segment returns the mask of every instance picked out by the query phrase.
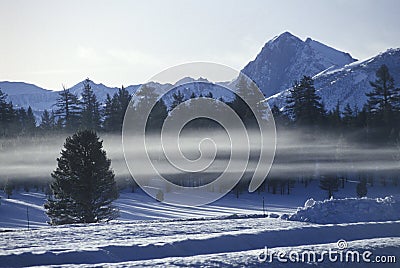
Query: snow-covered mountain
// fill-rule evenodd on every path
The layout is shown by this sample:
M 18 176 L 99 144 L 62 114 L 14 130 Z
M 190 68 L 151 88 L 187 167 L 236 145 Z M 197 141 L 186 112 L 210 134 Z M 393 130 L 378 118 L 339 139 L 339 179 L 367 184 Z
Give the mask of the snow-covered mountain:
M 292 86 L 293 82 L 300 79 L 304 75 L 313 76 L 329 68 L 337 68 L 356 61 L 347 53 L 342 52 L 309 38 L 304 41 L 288 32 L 286 32 L 269 41 L 265 45 L 255 59 L 247 64 L 242 71 L 255 82 L 266 97 L 273 95 Z
M 334 109 L 338 102 L 341 110 L 348 104 L 352 107 L 356 106 L 360 110 L 367 101 L 366 93 L 372 90 L 369 82 L 376 79 L 375 72 L 383 64 L 387 65 L 390 72 L 394 79 L 396 88 L 400 86 L 400 48 L 396 49 L 390 49 L 374 57 L 364 60 L 352 63 L 340 68 L 326 70 L 314 76 L 314 83 L 318 93 L 321 97 L 326 109 L 330 110 Z M 289 91 L 288 89 L 267 98 L 269 104 L 275 104 L 281 108 L 285 106 L 285 101 Z
M 4 81 L 0 83 L 0 90 L 8 95 L 8 100 L 12 102 L 15 107 L 22 107 L 26 108 L 30 106 L 37 117 L 40 117 L 41 113 L 46 109 L 51 110 L 55 109 L 54 105 L 59 95 L 59 91 L 44 89 L 32 84 L 21 82 L 12 82 Z M 100 102 L 104 103 L 107 94 L 112 95 L 118 91 L 118 88 L 114 87 L 108 87 L 100 83 L 100 85 L 90 80 L 90 84 L 97 97 Z M 70 88 L 71 92 L 79 96 L 81 95 L 83 88 L 83 81 Z M 140 85 L 132 85 L 125 88 L 131 93 L 134 93 L 139 86 Z
M 31 106 L 33 110 L 44 110 L 40 108 L 48 109 L 54 103 L 57 96 L 53 91 L 44 89 L 39 87 L 35 85 L 22 82 L 11 82 L 5 81 L 0 83 L 0 90 L 8 95 L 8 100 L 13 102 L 14 106 L 19 107 L 25 107 Z

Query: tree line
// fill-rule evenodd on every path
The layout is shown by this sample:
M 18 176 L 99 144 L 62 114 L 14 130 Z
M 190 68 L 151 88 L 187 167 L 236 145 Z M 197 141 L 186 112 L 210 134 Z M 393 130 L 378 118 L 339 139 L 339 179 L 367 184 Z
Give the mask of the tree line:
M 313 79 L 308 76 L 304 76 L 300 81 L 295 82 L 289 93 L 284 109 L 280 109 L 276 106 L 271 107 L 278 127 L 299 128 L 308 128 L 313 131 L 326 131 L 345 134 L 352 132 L 357 132 L 357 135 L 352 137 L 358 141 L 363 141 L 371 143 L 380 143 L 393 144 L 399 137 L 400 125 L 397 123 L 400 118 L 400 88 L 395 87 L 394 80 L 387 66 L 383 65 L 378 68 L 375 81 L 370 81 L 371 91 L 366 94 L 367 98 L 367 103 L 362 107 L 352 106 L 348 104 L 341 109 L 341 103 L 338 102 L 335 108 L 330 111 L 326 110 L 320 96 L 317 95 Z
M 336 149 L 331 161 L 336 163 L 353 160 L 344 158 L 344 146 L 345 142 L 358 144 L 368 148 L 395 148 L 400 141 L 400 127 L 398 123 L 400 118 L 400 88 L 395 87 L 394 80 L 387 66 L 383 65 L 376 70 L 376 80 L 370 81 L 371 91 L 366 94 L 367 102 L 361 109 L 356 106 L 347 105 L 341 110 L 339 101 L 333 110 L 327 112 L 321 99 L 317 94 L 313 79 L 309 76 L 305 76 L 293 85 L 289 92 L 285 108 L 279 109 L 276 105 L 272 109 L 279 134 L 279 129 L 293 130 L 299 129 L 303 132 L 307 145 L 325 136 L 337 141 Z M 327 192 L 328 197 L 333 197 L 333 193 L 344 187 L 344 182 L 348 179 L 348 175 L 344 175 L 342 169 L 319 174 L 320 182 L 320 188 Z M 375 178 L 373 174 L 355 170 L 347 170 L 346 173 L 352 173 L 352 179 L 359 180 L 356 189 L 357 195 L 361 197 L 367 195 L 367 184 L 372 186 Z M 272 188 L 274 193 L 279 185 L 281 190 L 287 186 L 287 194 L 294 178 L 286 178 L 280 181 L 273 178 L 267 181 L 268 188 Z M 389 171 L 380 171 L 379 178 L 383 185 L 387 185 L 388 181 L 392 180 L 394 186 L 398 185 L 399 174 Z M 307 182 L 314 176 L 300 173 L 298 177 L 307 187 Z M 277 158 L 275 162 L 280 161 L 279 138 L 278 134 Z M 315 159 L 316 166 L 319 160 Z
M 99 102 L 90 84 L 90 80 L 86 79 L 83 83 L 83 90 L 80 98 L 65 87 L 60 92 L 52 111 L 44 110 L 41 116 L 40 122 L 37 126 L 37 122 L 30 106 L 26 110 L 23 108 L 15 108 L 12 103 L 7 101 L 7 95 L 0 90 L 0 136 L 5 137 L 19 135 L 33 135 L 37 134 L 61 132 L 73 132 L 79 129 L 89 129 L 97 131 L 114 132 L 121 131 L 122 127 L 123 118 L 126 109 L 131 99 L 129 92 L 123 87 L 111 97 L 108 93 L 104 104 Z

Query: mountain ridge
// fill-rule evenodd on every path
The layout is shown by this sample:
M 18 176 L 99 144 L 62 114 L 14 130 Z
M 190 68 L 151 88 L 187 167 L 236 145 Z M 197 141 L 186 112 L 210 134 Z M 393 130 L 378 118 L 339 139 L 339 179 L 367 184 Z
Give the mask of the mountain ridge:
M 328 111 L 334 109 L 339 101 L 339 108 L 341 112 L 348 103 L 352 108 L 356 107 L 360 110 L 367 101 L 366 93 L 368 93 L 373 89 L 368 82 L 376 80 L 375 71 L 383 64 L 388 66 L 390 74 L 394 77 L 395 87 L 400 87 L 400 48 L 391 48 L 375 56 L 346 65 L 341 68 L 326 70 L 314 76 L 314 83 L 317 93 L 321 97 L 325 107 Z M 285 109 L 285 101 L 289 93 L 290 88 L 287 89 L 267 98 L 266 99 L 270 105 L 276 105 L 283 110 Z
M 259 86 L 265 95 L 268 102 L 272 105 L 276 104 L 279 108 L 284 109 L 286 96 L 294 81 L 299 79 L 304 75 L 314 76 L 317 93 L 321 96 L 327 110 L 333 109 L 339 100 L 341 110 L 348 102 L 352 107 L 357 106 L 360 110 L 366 101 L 365 93 L 370 91 L 369 81 L 375 80 L 375 72 L 381 64 L 387 64 L 391 73 L 394 77 L 396 86 L 400 83 L 400 48 L 389 49 L 365 60 L 357 61 L 348 53 L 337 50 L 311 38 L 307 38 L 303 41 L 289 32 L 285 32 L 273 38 L 265 44 L 255 59 L 246 64 L 242 71 Z M 9 99 L 17 107 L 26 107 L 31 106 L 38 119 L 44 109 L 53 110 L 59 91 L 45 89 L 26 82 L 19 82 L 1 81 L 0 90 L 7 94 Z M 99 101 L 104 102 L 107 94 L 113 95 L 120 88 L 116 87 L 109 87 L 101 83 L 91 81 L 91 85 Z M 209 93 L 202 91 L 194 85 L 185 87 L 181 84 L 182 91 L 187 99 L 193 90 L 197 95 Z M 69 88 L 74 94 L 81 95 L 84 80 Z M 161 84 L 150 82 L 151 86 L 156 87 L 158 92 L 174 86 L 170 84 Z M 125 87 L 132 95 L 142 84 Z M 224 97 L 228 101 L 232 96 L 224 96 L 222 91 L 217 91 L 214 97 Z M 177 82 L 176 86 L 186 81 L 198 81 L 195 79 L 186 77 Z M 223 85 L 225 81 L 217 84 Z

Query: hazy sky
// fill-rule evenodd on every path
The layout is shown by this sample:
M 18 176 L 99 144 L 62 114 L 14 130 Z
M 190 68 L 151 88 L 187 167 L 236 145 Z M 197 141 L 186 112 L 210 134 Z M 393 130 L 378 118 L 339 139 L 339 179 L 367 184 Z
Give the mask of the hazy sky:
M 61 84 L 72 86 L 87 77 L 110 86 L 137 84 L 145 81 L 165 68 L 182 63 L 193 61 L 212 61 L 240 69 L 253 59 L 268 40 L 285 31 L 289 31 L 303 39 L 309 37 L 350 53 L 354 58 L 362 59 L 372 56 L 391 47 L 400 47 L 400 23 L 398 16 L 400 1 L 351 0 L 321 1 L 225 1 L 219 0 L 183 1 L 98 1 L 65 1 L 43 0 L 30 1 L 10 0 L 0 0 L 0 80 L 21 81 L 30 82 L 49 89 L 61 89 Z

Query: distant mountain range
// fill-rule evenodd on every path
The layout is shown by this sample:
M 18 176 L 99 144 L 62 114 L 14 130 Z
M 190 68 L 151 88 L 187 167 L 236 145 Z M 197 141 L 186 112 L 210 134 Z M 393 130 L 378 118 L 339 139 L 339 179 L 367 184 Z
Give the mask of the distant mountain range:
M 365 93 L 371 90 L 369 81 L 375 80 L 375 72 L 380 65 L 386 64 L 395 80 L 395 85 L 400 86 L 400 48 L 390 49 L 370 59 L 358 61 L 349 54 L 335 49 L 309 38 L 303 41 L 290 33 L 286 32 L 267 42 L 255 59 L 249 63 L 243 68 L 242 72 L 251 78 L 259 87 L 270 104 L 275 104 L 284 109 L 286 96 L 294 81 L 298 80 L 304 75 L 312 76 L 315 80 L 315 85 L 327 109 L 332 110 L 338 102 L 342 110 L 348 102 L 352 106 L 362 107 L 366 101 Z M 15 106 L 26 107 L 31 106 L 38 117 L 44 109 L 53 110 L 59 92 L 41 88 L 32 84 L 20 82 L 5 82 L 0 82 L 0 89 L 6 93 Z M 118 89 L 117 88 L 91 82 L 92 87 L 99 100 L 103 103 L 107 94 L 113 95 Z M 198 96 L 201 92 L 204 95 L 208 93 L 192 84 L 187 86 L 180 86 L 186 98 L 194 91 Z M 214 87 L 214 97 L 223 97 L 227 100 L 232 99 L 231 95 Z M 71 88 L 71 91 L 79 96 L 83 88 L 82 81 Z M 133 85 L 125 87 L 132 95 L 141 85 Z M 154 86 L 160 89 L 173 87 L 173 85 L 153 83 Z M 184 78 L 184 82 L 197 81 L 190 78 Z M 176 83 L 182 85 L 182 80 Z M 167 105 L 170 100 L 166 99 Z

